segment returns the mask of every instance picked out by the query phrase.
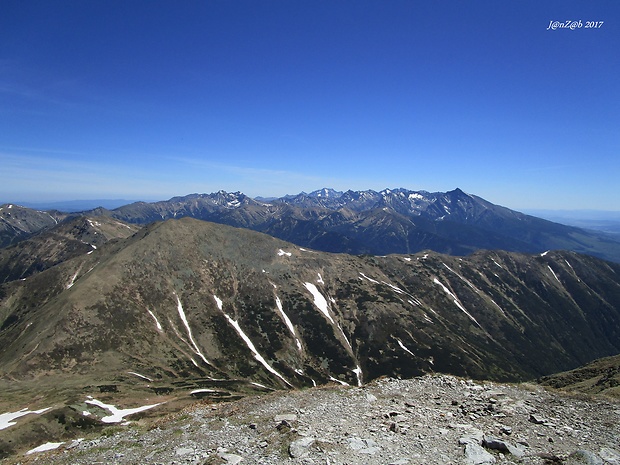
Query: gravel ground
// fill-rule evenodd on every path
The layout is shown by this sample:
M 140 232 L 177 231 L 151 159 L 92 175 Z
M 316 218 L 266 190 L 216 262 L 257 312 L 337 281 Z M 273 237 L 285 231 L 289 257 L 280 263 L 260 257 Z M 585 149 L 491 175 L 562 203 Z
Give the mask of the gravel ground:
M 19 463 L 58 464 L 325 464 L 333 465 L 360 464 L 377 465 L 432 464 L 620 464 L 620 402 L 613 400 L 595 399 L 546 391 L 535 385 L 508 385 L 492 383 L 479 383 L 450 376 L 436 375 L 407 380 L 379 379 L 363 387 L 330 386 L 297 391 L 285 391 L 219 404 L 197 404 L 176 414 L 159 419 L 147 428 L 138 424 L 119 429 L 115 434 L 64 445 L 55 450 L 21 457 Z

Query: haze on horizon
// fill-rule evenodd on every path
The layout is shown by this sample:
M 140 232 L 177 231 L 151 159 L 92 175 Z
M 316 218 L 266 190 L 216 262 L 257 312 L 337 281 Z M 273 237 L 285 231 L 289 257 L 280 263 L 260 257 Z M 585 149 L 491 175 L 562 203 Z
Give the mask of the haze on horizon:
M 218 0 L 178 2 L 26 2 L 7 0 L 0 7 L 0 203 L 103 199 L 162 200 L 191 193 L 239 190 L 250 196 L 280 196 L 329 187 L 339 190 L 402 188 L 434 192 L 458 188 L 513 209 L 620 210 L 620 56 L 620 4 L 614 0 L 521 2 L 341 1 L 335 2 Z M 580 20 L 582 28 L 548 28 L 553 21 Z M 599 28 L 585 28 L 588 21 L 603 22 Z

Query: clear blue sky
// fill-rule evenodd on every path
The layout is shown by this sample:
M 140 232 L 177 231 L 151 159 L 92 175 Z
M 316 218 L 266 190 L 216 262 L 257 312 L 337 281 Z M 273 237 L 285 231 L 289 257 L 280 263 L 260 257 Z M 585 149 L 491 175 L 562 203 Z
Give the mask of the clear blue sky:
M 358 190 L 403 187 L 415 190 L 446 191 L 458 187 L 510 208 L 594 209 L 620 210 L 620 2 L 616 0 L 544 1 L 450 0 L 346 0 L 56 1 L 3 0 L 0 6 L 0 202 L 109 198 L 157 200 L 196 192 L 241 191 L 252 196 L 276 196 L 327 187 Z M 546 30 L 553 21 L 581 20 L 583 28 Z M 585 29 L 585 21 L 604 21 L 601 28 Z

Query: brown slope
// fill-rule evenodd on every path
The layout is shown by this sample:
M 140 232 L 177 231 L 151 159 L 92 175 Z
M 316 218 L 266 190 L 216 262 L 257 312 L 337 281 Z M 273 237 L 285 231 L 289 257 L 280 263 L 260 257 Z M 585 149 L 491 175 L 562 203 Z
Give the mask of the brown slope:
M 249 379 L 275 388 L 325 382 L 332 378 L 355 385 L 359 380 L 354 370 L 361 367 L 361 381 L 387 374 L 409 376 L 433 370 L 477 377 L 521 379 L 558 371 L 619 350 L 620 288 L 618 266 L 580 255 L 555 253 L 541 256 L 483 252 L 463 259 L 435 254 L 420 254 L 412 256 L 362 257 L 307 251 L 262 234 L 189 219 L 153 224 L 123 242 L 110 245 L 3 288 L 0 366 L 4 374 L 16 377 L 54 371 L 69 373 L 94 371 L 112 379 L 119 370 L 146 371 L 150 376 L 174 379 L 202 376 Z M 264 363 L 254 354 L 234 324 L 246 334 Z M 278 307 L 278 300 L 294 328 L 294 335 Z
M 539 381 L 542 385 L 564 390 L 589 394 L 597 394 L 620 398 L 620 355 L 617 355 L 596 360 L 586 365 L 567 372 L 559 373 L 541 378 Z
M 38 232 L 31 237 L 18 243 L 0 250 L 0 283 L 25 278 L 39 272 L 77 256 L 88 253 L 101 246 L 110 240 L 125 238 L 136 232 L 140 227 L 106 217 L 91 218 L 80 216 L 65 220 L 51 228 Z

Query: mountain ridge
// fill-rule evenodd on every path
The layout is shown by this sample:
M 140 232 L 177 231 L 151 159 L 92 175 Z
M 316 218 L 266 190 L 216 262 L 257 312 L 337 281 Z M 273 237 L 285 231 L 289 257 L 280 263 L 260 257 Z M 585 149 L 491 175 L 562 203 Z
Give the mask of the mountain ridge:
M 154 221 L 189 216 L 199 219 L 251 229 L 269 234 L 301 246 L 331 252 L 382 255 L 392 253 L 410 253 L 430 249 L 443 253 L 463 255 L 482 249 L 497 249 L 530 253 L 542 252 L 551 249 L 565 249 L 585 253 L 620 263 L 620 241 L 603 234 L 563 225 L 520 213 L 492 203 L 458 189 L 444 193 L 395 189 L 338 192 L 325 188 L 309 194 L 304 193 L 280 198 L 267 203 L 254 200 L 239 192 L 229 193 L 222 191 L 211 194 L 194 194 L 154 203 L 136 203 L 110 211 L 97 212 L 131 223 L 145 224 Z
M 620 240 L 610 235 L 555 223 L 508 209 L 457 188 L 447 192 L 412 191 L 404 188 L 360 191 L 336 191 L 327 187 L 307 194 L 303 192 L 275 199 L 253 199 L 240 192 L 219 191 L 211 194 L 191 194 L 157 202 L 136 202 L 111 210 L 100 208 L 69 215 L 106 216 L 126 222 L 142 225 L 173 218 L 190 217 L 255 230 L 295 243 L 300 246 L 331 252 L 382 255 L 392 253 L 411 253 L 429 249 L 442 253 L 465 255 L 480 249 L 497 249 L 530 253 L 538 253 L 551 249 L 566 249 L 588 254 L 620 263 Z M 4 246 L 18 241 L 37 231 L 29 231 L 14 238 L 4 239 Z M 47 223 L 39 229 L 52 227 Z

